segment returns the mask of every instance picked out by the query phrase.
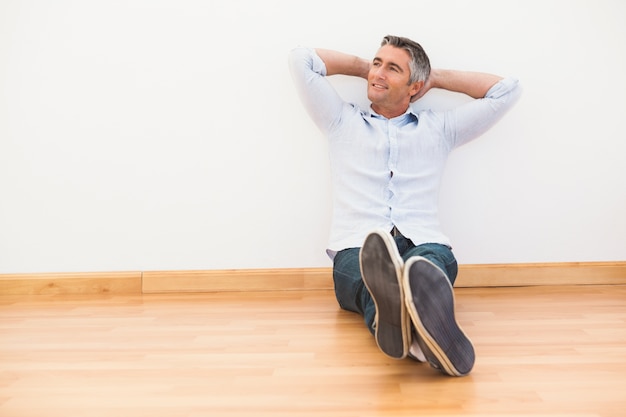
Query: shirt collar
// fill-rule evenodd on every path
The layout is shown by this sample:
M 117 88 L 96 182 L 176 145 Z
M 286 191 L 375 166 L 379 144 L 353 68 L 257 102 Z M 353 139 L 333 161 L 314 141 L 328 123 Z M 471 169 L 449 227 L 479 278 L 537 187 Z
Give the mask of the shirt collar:
M 405 112 L 401 115 L 391 119 L 387 119 L 387 118 L 375 112 L 370 105 L 366 113 L 368 116 L 380 119 L 385 119 L 390 120 L 393 122 L 397 121 L 399 122 L 404 121 L 408 121 L 412 119 L 418 120 L 418 115 L 413 109 L 410 105 Z

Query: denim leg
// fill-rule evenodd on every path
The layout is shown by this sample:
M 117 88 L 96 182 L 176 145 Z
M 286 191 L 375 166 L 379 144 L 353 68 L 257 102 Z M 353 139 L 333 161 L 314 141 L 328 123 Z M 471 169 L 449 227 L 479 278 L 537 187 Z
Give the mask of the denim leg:
M 441 244 L 431 243 L 423 244 L 416 246 L 409 240 L 401 236 L 400 236 L 395 239 L 399 247 L 400 254 L 405 262 L 412 256 L 420 256 L 425 258 L 432 262 L 445 272 L 451 284 L 454 285 L 458 271 L 458 265 L 454 255 L 449 247 Z
M 373 300 L 362 279 L 359 258 L 360 248 L 351 248 L 340 251 L 335 255 L 333 266 L 333 276 L 335 293 L 339 306 L 343 309 L 363 315 L 365 323 L 373 335 L 374 333 L 373 326 L 376 312 Z M 408 239 L 402 236 L 395 238 L 400 253 L 405 263 L 411 256 L 421 256 L 431 261 L 445 272 L 451 284 L 453 285 L 458 272 L 457 262 L 450 248 L 444 245 L 431 243 L 416 246 Z
M 375 315 L 375 305 L 362 279 L 360 268 L 359 258 L 360 248 L 348 248 L 337 253 L 334 259 L 333 270 L 333 275 L 335 294 L 340 307 L 343 309 L 361 314 L 364 318 L 366 324 L 372 334 L 374 333 L 373 327 Z

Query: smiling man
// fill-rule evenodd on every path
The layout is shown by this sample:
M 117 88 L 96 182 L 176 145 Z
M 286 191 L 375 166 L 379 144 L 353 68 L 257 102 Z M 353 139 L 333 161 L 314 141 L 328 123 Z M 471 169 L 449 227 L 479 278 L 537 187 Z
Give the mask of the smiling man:
M 427 55 L 417 42 L 399 36 L 385 36 L 373 60 L 369 60 L 337 51 L 322 49 L 296 48 L 290 53 L 290 65 L 295 84 L 310 116 L 328 138 L 333 188 L 333 213 L 328 253 L 333 261 L 333 275 L 336 297 L 341 308 L 361 314 L 381 350 L 388 356 L 399 359 L 407 357 L 428 362 L 436 369 L 453 376 L 467 375 L 472 369 L 475 359 L 474 347 L 455 319 L 453 286 L 457 273 L 457 263 L 448 238 L 443 234 L 438 219 L 438 192 L 447 157 L 453 149 L 481 135 L 500 119 L 514 104 L 521 92 L 517 80 L 479 72 L 432 69 Z M 413 111 L 410 104 L 434 88 L 466 94 L 475 100 L 448 111 Z M 341 98 L 325 77 L 337 74 L 366 78 L 369 108 L 362 108 Z

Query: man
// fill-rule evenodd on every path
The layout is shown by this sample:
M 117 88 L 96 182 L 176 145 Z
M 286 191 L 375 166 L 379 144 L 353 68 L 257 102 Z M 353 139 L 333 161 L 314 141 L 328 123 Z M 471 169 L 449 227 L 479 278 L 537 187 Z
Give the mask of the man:
M 336 51 L 321 49 L 295 48 L 290 55 L 290 68 L 304 105 L 315 123 L 328 136 L 333 190 L 333 215 L 328 254 L 333 260 L 333 275 L 336 297 L 341 308 L 361 314 L 381 350 L 390 357 L 400 359 L 406 356 L 429 363 L 446 374 L 457 376 L 469 374 L 474 364 L 475 356 L 473 345 L 455 320 L 453 286 L 457 273 L 457 265 L 449 240 L 441 231 L 437 213 L 438 191 L 447 157 L 452 150 L 485 132 L 512 106 L 521 93 L 517 81 L 485 73 L 432 69 L 427 55 L 418 43 L 404 37 L 386 36 L 372 61 Z M 466 94 L 475 99 L 450 111 L 413 111 L 410 104 L 434 88 Z M 366 78 L 370 108 L 361 108 L 342 99 L 325 77 L 337 74 Z

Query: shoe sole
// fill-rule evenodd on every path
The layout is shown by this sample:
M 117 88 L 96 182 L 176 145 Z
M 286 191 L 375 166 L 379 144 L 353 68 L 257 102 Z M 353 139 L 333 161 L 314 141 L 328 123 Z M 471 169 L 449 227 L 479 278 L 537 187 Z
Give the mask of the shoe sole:
M 403 261 L 399 254 L 394 240 L 388 233 L 381 230 L 371 233 L 365 241 L 359 255 L 360 265 L 363 280 L 375 304 L 376 309 L 375 336 L 376 343 L 383 353 L 395 359 L 402 359 L 407 356 L 410 343 L 410 323 L 406 307 L 404 303 L 404 297 L 402 285 L 402 277 Z
M 415 257 L 408 260 L 404 268 L 403 281 L 404 291 L 408 313 L 418 334 L 427 348 L 425 353 L 430 362 L 441 365 L 441 370 L 450 375 L 455 376 L 467 375 L 473 367 L 475 360 L 475 353 L 472 343 L 456 321 L 454 311 L 454 295 L 452 287 L 447 277 L 441 269 L 425 258 Z M 435 356 L 434 362 L 428 356 Z

